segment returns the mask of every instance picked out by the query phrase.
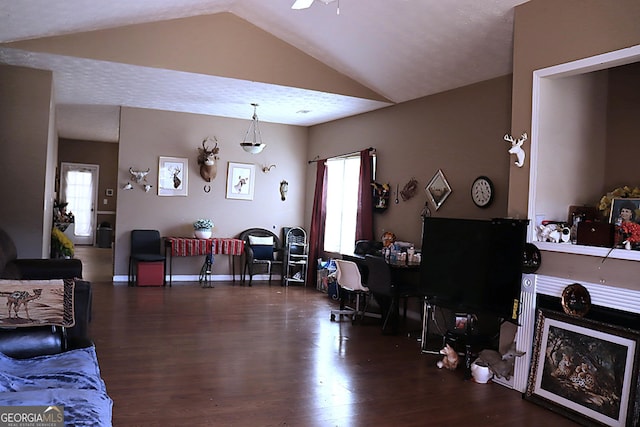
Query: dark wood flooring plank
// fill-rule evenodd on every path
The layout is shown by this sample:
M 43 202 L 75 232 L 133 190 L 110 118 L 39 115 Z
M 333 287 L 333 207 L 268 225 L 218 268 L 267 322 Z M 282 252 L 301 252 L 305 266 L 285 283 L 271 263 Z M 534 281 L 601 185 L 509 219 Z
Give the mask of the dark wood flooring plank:
M 252 288 L 217 282 L 213 289 L 204 289 L 195 284 L 176 284 L 171 288 L 133 288 L 105 281 L 94 283 L 94 312 L 91 333 L 96 345 L 102 374 L 109 394 L 114 399 L 113 426 L 455 426 L 572 426 L 576 424 L 546 409 L 522 399 L 520 393 L 494 383 L 478 384 L 463 380 L 462 370 L 452 372 L 436 368 L 437 355 L 422 354 L 414 335 L 405 332 L 420 330 L 416 321 L 409 321 L 404 332 L 396 336 L 383 335 L 378 319 L 367 319 L 361 324 L 352 325 L 350 321 L 330 322 L 330 310 L 335 303 L 313 289 L 255 283 Z

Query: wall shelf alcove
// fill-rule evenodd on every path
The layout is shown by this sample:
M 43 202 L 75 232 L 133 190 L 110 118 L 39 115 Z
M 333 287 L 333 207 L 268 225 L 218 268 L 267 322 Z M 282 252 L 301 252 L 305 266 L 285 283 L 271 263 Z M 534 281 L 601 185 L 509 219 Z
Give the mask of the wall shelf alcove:
M 544 251 L 640 261 L 640 251 L 634 251 L 559 243 L 538 242 L 536 228 L 541 219 L 567 221 L 569 205 L 594 206 L 603 194 L 623 185 L 640 186 L 640 168 L 636 159 L 640 159 L 640 145 L 631 136 L 635 135 L 640 104 L 640 45 L 534 71 L 533 76 L 532 117 L 528 215 L 532 218 L 527 239 Z

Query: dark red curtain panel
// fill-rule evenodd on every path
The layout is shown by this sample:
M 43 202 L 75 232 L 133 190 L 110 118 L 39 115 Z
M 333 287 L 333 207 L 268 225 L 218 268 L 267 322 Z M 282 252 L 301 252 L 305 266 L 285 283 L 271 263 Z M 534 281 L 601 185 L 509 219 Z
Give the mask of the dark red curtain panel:
M 356 241 L 361 240 L 374 240 L 373 235 L 373 200 L 371 183 L 373 182 L 372 170 L 373 168 L 372 153 L 371 149 L 367 149 L 360 152 L 360 175 L 358 203 L 356 222 Z
M 317 276 L 317 259 L 324 256 L 324 238 L 325 230 L 327 187 L 326 165 L 324 159 L 317 162 L 316 180 L 312 213 L 309 237 L 309 252 L 307 282 L 308 285 L 312 286 Z

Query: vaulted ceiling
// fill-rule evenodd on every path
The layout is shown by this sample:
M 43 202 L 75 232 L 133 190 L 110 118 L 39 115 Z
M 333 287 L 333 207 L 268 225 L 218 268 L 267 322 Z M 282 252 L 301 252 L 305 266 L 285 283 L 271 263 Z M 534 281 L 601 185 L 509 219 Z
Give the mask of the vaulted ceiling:
M 514 7 L 525 0 L 316 0 L 308 9 L 291 10 L 294 0 L 118 0 L 99 2 L 90 0 L 32 1 L 0 0 L 0 63 L 53 70 L 56 103 L 62 108 L 126 106 L 206 114 L 247 119 L 252 115 L 251 102 L 259 103 L 258 114 L 261 121 L 308 126 L 358 114 L 511 73 Z

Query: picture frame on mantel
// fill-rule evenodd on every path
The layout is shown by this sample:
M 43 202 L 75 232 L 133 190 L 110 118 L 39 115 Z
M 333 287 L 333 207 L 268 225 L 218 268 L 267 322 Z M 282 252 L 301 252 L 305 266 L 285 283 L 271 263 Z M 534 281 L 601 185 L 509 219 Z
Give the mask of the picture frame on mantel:
M 452 192 L 452 190 L 442 170 L 439 169 L 428 184 L 425 190 L 430 200 L 433 204 L 437 210 L 441 207 L 444 202 Z
M 587 426 L 625 426 L 638 425 L 638 378 L 640 334 L 636 331 L 580 317 L 571 316 L 552 310 L 538 309 L 534 343 L 534 349 L 525 399 L 541 405 Z
M 253 200 L 254 196 L 255 180 L 255 164 L 238 163 L 230 162 L 228 164 L 227 176 L 226 193 L 226 199 Z
M 186 158 L 159 156 L 158 188 L 158 196 L 188 196 L 188 159 Z
M 619 224 L 620 221 L 631 221 L 637 223 L 640 219 L 640 198 L 613 198 L 611 205 L 611 209 L 609 221 L 612 224 Z

